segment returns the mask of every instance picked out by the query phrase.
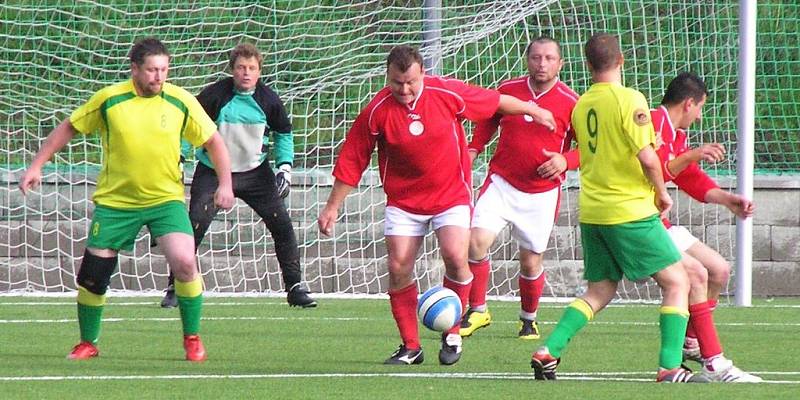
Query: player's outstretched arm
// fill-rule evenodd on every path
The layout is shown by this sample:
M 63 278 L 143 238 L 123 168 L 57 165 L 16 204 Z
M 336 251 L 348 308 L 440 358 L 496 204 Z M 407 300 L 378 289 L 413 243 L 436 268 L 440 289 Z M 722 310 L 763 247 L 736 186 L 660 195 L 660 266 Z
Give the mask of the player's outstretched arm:
M 39 185 L 41 181 L 41 170 L 44 164 L 53 157 L 53 155 L 63 148 L 74 136 L 76 132 L 69 119 L 65 119 L 50 133 L 41 148 L 39 149 L 29 167 L 25 172 L 19 183 L 19 188 L 24 196 L 31 189 Z
M 343 203 L 346 197 L 354 188 L 354 187 L 345 183 L 338 179 L 335 179 L 333 187 L 331 193 L 330 193 L 325 206 L 318 217 L 318 227 L 320 232 L 326 236 L 331 236 L 333 233 L 333 229 L 338 216 L 338 210 Z
M 753 202 L 739 195 L 728 192 L 719 188 L 715 188 L 707 191 L 705 198 L 706 202 L 723 205 L 738 217 L 745 219 L 751 217 L 755 210 Z
M 234 203 L 234 196 L 232 190 L 232 182 L 229 153 L 219 132 L 216 132 L 202 145 L 208 152 L 212 161 L 219 182 L 217 190 L 214 196 L 214 201 L 216 206 L 227 210 L 232 208 Z
M 656 205 L 661 213 L 661 217 L 666 217 L 672 206 L 673 202 L 667 191 L 663 178 L 663 174 L 661 170 L 660 160 L 654 149 L 650 146 L 646 146 L 641 149 L 637 155 L 639 161 L 648 180 L 654 186 L 656 194 L 655 201 Z
M 715 163 L 724 160 L 725 156 L 725 150 L 724 146 L 718 143 L 711 143 L 709 144 L 705 144 L 680 154 L 668 163 L 668 168 L 671 175 L 676 176 L 693 163 L 696 163 L 702 160 L 711 163 Z
M 498 110 L 500 113 L 508 115 L 515 115 L 526 114 L 533 118 L 535 122 L 545 126 L 551 131 L 555 130 L 556 124 L 553 116 L 550 111 L 540 107 L 538 105 L 520 100 L 513 96 L 501 94 Z

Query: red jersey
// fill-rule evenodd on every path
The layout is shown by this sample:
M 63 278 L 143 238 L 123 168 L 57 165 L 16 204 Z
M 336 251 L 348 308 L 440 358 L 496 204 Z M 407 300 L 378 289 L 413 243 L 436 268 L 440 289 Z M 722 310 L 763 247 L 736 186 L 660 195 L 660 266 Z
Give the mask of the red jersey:
M 533 91 L 528 76 L 504 81 L 498 88 L 499 93 L 513 96 L 521 100 L 530 102 L 550 111 L 553 115 L 556 123 L 556 130 L 551 132 L 543 125 L 533 122 L 532 118 L 526 115 L 503 115 L 495 114 L 493 118 L 477 124 L 469 148 L 482 152 L 499 125 L 501 132 L 498 145 L 489 165 L 489 172 L 497 174 L 502 177 L 518 190 L 528 193 L 537 193 L 547 191 L 559 186 L 560 182 L 542 178 L 537 174 L 537 167 L 550 159 L 542 153 L 542 149 L 565 154 L 568 162 L 568 169 L 576 169 L 579 163 L 577 151 L 568 152 L 575 135 L 571 125 L 571 114 L 579 96 L 565 84 L 558 80 L 548 91 L 537 94 Z
M 675 129 L 665 106 L 660 106 L 659 108 L 651 110 L 651 116 L 656 134 L 658 147 L 657 153 L 662 163 L 663 178 L 665 182 L 673 181 L 679 188 L 698 201 L 706 203 L 705 197 L 709 190 L 720 187 L 699 167 L 698 163 L 693 162 L 675 177 L 669 172 L 668 163 L 679 155 L 689 150 L 686 131 L 679 129 Z M 661 220 L 667 228 L 673 226 L 666 217 Z
M 499 108 L 499 92 L 471 86 L 457 80 L 425 75 L 422 89 L 416 100 L 410 104 L 401 104 L 394 99 L 388 87 L 383 88 L 358 116 L 348 133 L 334 168 L 333 175 L 342 182 L 351 186 L 357 186 L 370 161 L 373 150 L 377 144 L 379 168 L 384 189 L 387 196 L 387 204 L 415 214 L 435 215 L 456 205 L 471 205 L 471 169 L 464 131 L 461 120 L 465 118 L 474 121 L 490 118 Z

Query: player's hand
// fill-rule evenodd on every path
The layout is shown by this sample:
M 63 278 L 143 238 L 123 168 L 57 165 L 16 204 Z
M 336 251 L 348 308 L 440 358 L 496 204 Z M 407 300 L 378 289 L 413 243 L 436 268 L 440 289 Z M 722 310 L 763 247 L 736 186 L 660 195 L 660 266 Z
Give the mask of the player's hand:
M 537 169 L 539 176 L 545 179 L 561 181 L 561 176 L 567 168 L 567 160 L 561 153 L 548 151 L 547 149 L 542 149 L 542 153 L 547 157 L 549 157 L 549 160 L 541 164 Z
M 226 210 L 232 209 L 234 202 L 234 197 L 233 192 L 231 187 L 226 185 L 227 186 L 219 185 L 214 195 L 214 203 L 216 207 Z
M 277 192 L 279 197 L 283 199 L 287 197 L 290 193 L 291 179 L 291 168 L 288 164 L 284 164 L 279 167 L 279 171 L 275 174 L 275 184 L 277 188 Z
M 666 218 L 673 204 L 673 201 L 670 196 L 666 190 L 660 192 L 656 192 L 655 202 L 656 206 L 660 212 L 661 218 Z
M 333 233 L 333 229 L 336 221 L 338 217 L 338 209 L 335 207 L 331 207 L 326 205 L 323 209 L 318 218 L 318 227 L 320 232 L 324 235 L 330 237 Z
M 41 182 L 41 168 L 31 167 L 26 170 L 23 176 L 19 181 L 18 186 L 23 195 L 27 195 L 28 191 L 39 186 Z
M 737 216 L 743 219 L 749 218 L 754 214 L 755 208 L 753 202 L 739 195 L 731 194 L 729 201 L 725 204 L 727 208 Z
M 550 131 L 554 131 L 556 126 L 555 120 L 552 113 L 548 110 L 538 106 L 531 104 L 532 109 L 526 114 L 533 118 L 534 122 L 538 123 L 547 127 Z
M 718 143 L 712 143 L 708 144 L 704 144 L 690 151 L 695 152 L 695 159 L 705 161 L 709 163 L 714 163 L 723 161 L 725 158 L 725 150 L 724 146 Z

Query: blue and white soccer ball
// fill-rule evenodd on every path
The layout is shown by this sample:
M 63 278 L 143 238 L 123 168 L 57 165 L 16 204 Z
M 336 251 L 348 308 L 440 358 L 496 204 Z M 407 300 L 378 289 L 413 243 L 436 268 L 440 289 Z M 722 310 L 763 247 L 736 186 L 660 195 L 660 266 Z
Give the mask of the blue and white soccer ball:
M 428 328 L 435 331 L 442 332 L 449 330 L 460 321 L 462 311 L 461 302 L 457 294 L 453 291 L 447 288 L 440 286 L 435 286 L 425 291 L 419 299 L 417 309 L 419 320 Z

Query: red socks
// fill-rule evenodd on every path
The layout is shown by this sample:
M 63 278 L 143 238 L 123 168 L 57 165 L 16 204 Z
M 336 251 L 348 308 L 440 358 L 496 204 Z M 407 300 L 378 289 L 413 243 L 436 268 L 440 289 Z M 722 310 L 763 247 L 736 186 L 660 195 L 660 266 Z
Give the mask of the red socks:
M 417 312 L 416 312 L 418 300 L 417 297 L 417 283 L 413 283 L 405 288 L 393 291 L 389 291 L 391 310 L 399 331 L 402 340 L 407 349 L 421 349 L 418 328 Z
M 452 280 L 445 275 L 443 282 L 443 286 L 454 291 L 457 294 L 461 301 L 462 309 L 462 318 L 466 311 L 467 303 L 470 296 L 473 279 L 471 279 L 466 282 L 457 282 Z M 460 324 L 459 322 L 449 330 L 448 333 L 455 334 L 459 334 Z M 484 292 L 484 299 L 485 297 L 485 290 Z
M 539 276 L 533 279 L 520 275 L 518 280 L 520 291 L 522 312 L 533 314 L 538 310 L 539 301 L 542 295 L 545 282 L 545 273 L 543 270 Z
M 488 283 L 490 268 L 490 262 L 488 256 L 482 260 L 477 262 L 470 260 L 468 264 L 473 275 L 472 285 L 469 294 L 469 306 L 473 308 L 478 306 L 482 306 L 486 304 L 486 295 L 488 288 Z
M 690 321 L 693 327 L 700 346 L 701 355 L 705 359 L 709 359 L 722 353 L 722 347 L 720 343 L 714 323 L 712 313 L 711 301 L 689 305 Z

